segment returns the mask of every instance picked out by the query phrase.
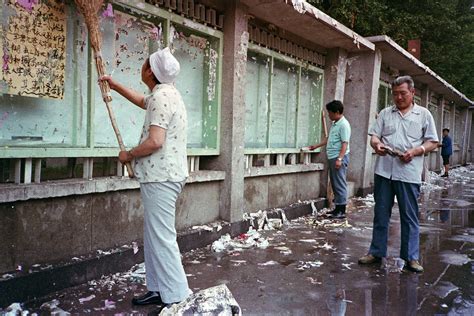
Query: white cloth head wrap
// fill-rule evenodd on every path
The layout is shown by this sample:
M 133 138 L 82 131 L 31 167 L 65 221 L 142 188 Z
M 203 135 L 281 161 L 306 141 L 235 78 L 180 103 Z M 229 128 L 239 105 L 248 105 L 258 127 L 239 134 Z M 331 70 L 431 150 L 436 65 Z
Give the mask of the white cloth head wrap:
M 159 81 L 161 83 L 173 83 L 178 75 L 180 70 L 180 65 L 176 58 L 172 54 L 169 48 L 167 47 L 150 55 L 149 59 L 152 72 Z

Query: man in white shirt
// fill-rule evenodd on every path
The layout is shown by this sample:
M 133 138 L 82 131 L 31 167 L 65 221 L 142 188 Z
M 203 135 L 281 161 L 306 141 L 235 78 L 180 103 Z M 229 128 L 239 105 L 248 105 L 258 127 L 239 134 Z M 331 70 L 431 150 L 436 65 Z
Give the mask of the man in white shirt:
M 144 210 L 144 245 L 147 293 L 132 300 L 134 305 L 159 304 L 161 309 L 170 304 L 180 302 L 187 298 L 190 292 L 182 263 L 176 238 L 175 221 L 175 206 L 177 198 L 183 188 L 188 175 L 186 151 L 187 143 L 186 135 L 187 122 L 186 109 L 180 93 L 173 84 L 180 70 L 180 64 L 171 53 L 168 47 L 154 53 L 146 60 L 142 67 L 141 74 L 142 80 L 151 91 L 151 95 L 145 96 L 116 82 L 110 76 L 105 76 L 100 79 L 108 81 L 111 88 L 125 97 L 133 103 L 146 111 L 145 120 L 140 140 L 139 145 L 128 151 L 121 151 L 118 158 L 122 163 L 133 162 L 135 175 L 140 183 L 140 188 Z
M 437 147 L 438 139 L 434 120 L 429 110 L 413 103 L 415 93 L 414 82 L 410 76 L 403 76 L 395 79 L 392 85 L 392 94 L 395 105 L 381 111 L 375 123 L 369 131 L 371 138 L 370 144 L 377 154 L 374 183 L 374 196 L 375 200 L 373 232 L 372 240 L 368 254 L 359 259 L 359 264 L 368 264 L 379 262 L 382 257 L 386 257 L 388 233 L 390 218 L 395 196 L 397 197 L 401 222 L 401 242 L 400 257 L 407 262 L 407 268 L 416 272 L 422 272 L 423 268 L 419 262 L 419 242 L 418 199 L 420 190 L 423 167 L 423 156 Z

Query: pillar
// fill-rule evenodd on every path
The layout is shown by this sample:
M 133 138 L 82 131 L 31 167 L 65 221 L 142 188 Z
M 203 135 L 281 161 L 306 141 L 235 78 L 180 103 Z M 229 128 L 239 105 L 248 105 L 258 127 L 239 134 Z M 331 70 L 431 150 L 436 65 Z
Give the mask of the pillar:
M 372 154 L 373 150 L 370 145 L 370 138 L 368 135 L 368 130 L 375 120 L 382 55 L 380 51 L 376 50 L 375 52 L 370 52 L 353 54 L 348 56 L 348 62 L 346 78 L 344 100 L 346 117 L 351 124 L 352 129 L 351 142 L 350 144 L 351 156 L 348 176 L 348 180 L 355 182 L 355 190 L 358 195 L 364 195 L 370 191 L 373 185 Z
M 222 72 L 222 91 L 226 91 L 222 96 L 220 130 L 220 155 L 208 164 L 212 169 L 225 171 L 225 179 L 222 184 L 220 195 L 220 218 L 227 221 L 234 222 L 241 220 L 243 216 L 244 204 L 244 159 L 245 103 L 245 77 L 247 57 L 247 50 L 249 37 L 247 25 L 246 8 L 237 0 L 230 0 L 225 2 L 224 38 Z

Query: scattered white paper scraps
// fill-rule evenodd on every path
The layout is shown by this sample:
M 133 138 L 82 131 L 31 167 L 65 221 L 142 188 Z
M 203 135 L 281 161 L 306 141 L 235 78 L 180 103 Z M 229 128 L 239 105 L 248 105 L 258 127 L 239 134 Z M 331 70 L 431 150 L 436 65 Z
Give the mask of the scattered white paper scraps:
M 134 254 L 137 254 L 139 250 L 138 243 L 136 242 L 132 242 L 132 246 Z
M 314 239 L 301 239 L 298 241 L 302 242 L 309 243 L 314 243 L 318 242 Z
M 263 263 L 258 263 L 259 266 L 267 266 L 278 265 L 279 263 L 275 261 L 271 260 L 272 261 L 268 261 Z
M 310 281 L 311 284 L 317 285 L 321 285 L 323 283 L 321 282 L 316 279 L 312 277 L 308 277 L 306 278 L 309 282 Z
M 221 285 L 202 290 L 189 296 L 186 300 L 178 304 L 171 305 L 163 310 L 160 315 L 167 316 L 196 315 L 233 315 L 240 316 L 242 315 L 241 308 L 225 284 L 221 284 Z
M 82 305 L 85 302 L 87 302 L 95 298 L 96 297 L 93 293 L 92 295 L 82 298 L 79 298 L 79 301 Z
M 43 303 L 40 308 L 43 312 L 49 313 L 51 315 L 64 316 L 68 316 L 71 314 L 70 313 L 63 310 L 59 307 L 60 301 L 56 299 L 53 300 L 48 302 Z
M 323 266 L 323 262 L 319 261 L 300 261 L 297 268 L 299 271 L 303 271 L 314 267 L 319 268 L 322 264 Z
M 351 267 L 351 265 L 355 264 L 351 262 L 352 263 L 342 263 L 342 265 L 344 268 L 348 270 L 352 270 Z
M 326 242 L 322 245 L 320 245 L 317 247 L 322 249 L 329 250 L 336 250 L 336 248 L 333 248 L 335 247 L 327 242 Z
M 2 314 L 2 315 L 9 316 L 14 316 L 21 315 L 23 314 L 23 310 L 20 303 L 12 303 L 12 304 L 8 306 L 5 310 L 5 314 L 3 311 Z
M 213 242 L 211 246 L 212 251 L 217 252 L 229 251 L 236 250 L 238 251 L 244 249 L 255 248 L 253 247 L 264 249 L 269 246 L 269 241 L 265 238 L 261 236 L 261 234 L 251 227 L 248 232 L 240 235 L 233 239 L 231 238 L 229 234 L 224 235 L 219 239 Z
M 400 273 L 402 272 L 405 265 L 405 261 L 403 259 L 395 257 L 388 257 L 386 258 L 382 258 L 381 268 L 391 273 Z

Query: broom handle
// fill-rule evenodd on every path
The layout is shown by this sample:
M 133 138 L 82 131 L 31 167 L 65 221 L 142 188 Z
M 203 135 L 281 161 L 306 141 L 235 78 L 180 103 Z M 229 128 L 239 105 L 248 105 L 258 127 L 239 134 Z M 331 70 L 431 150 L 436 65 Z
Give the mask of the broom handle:
M 120 150 L 125 151 L 126 149 L 123 142 L 112 108 L 110 104 L 112 100 L 110 89 L 109 85 L 107 81 L 99 81 L 99 85 L 102 95 L 104 101 L 106 105 L 111 123 L 119 144 Z M 105 70 L 103 62 L 99 52 L 98 54 L 96 51 L 95 61 L 96 59 L 96 66 L 99 78 L 105 75 Z M 125 165 L 127 169 L 130 178 L 134 178 L 134 173 L 130 162 L 126 162 Z
M 323 127 L 324 133 L 324 135 L 327 139 L 328 135 L 327 126 L 326 119 L 324 113 L 324 111 L 321 111 L 321 116 Z
M 112 125 L 113 128 L 117 138 L 119 145 L 121 151 L 126 151 L 120 132 L 118 128 L 114 114 L 111 106 L 109 102 L 104 100 L 105 103 L 107 108 Z M 130 178 L 134 178 L 134 173 L 130 162 L 126 162 L 125 165 Z
M 331 209 L 333 202 L 333 194 L 331 182 L 329 177 L 328 176 L 327 194 L 328 204 Z M 324 135 L 326 139 L 328 137 L 328 133 L 326 120 L 323 109 L 321 112 L 321 116 L 323 127 Z

